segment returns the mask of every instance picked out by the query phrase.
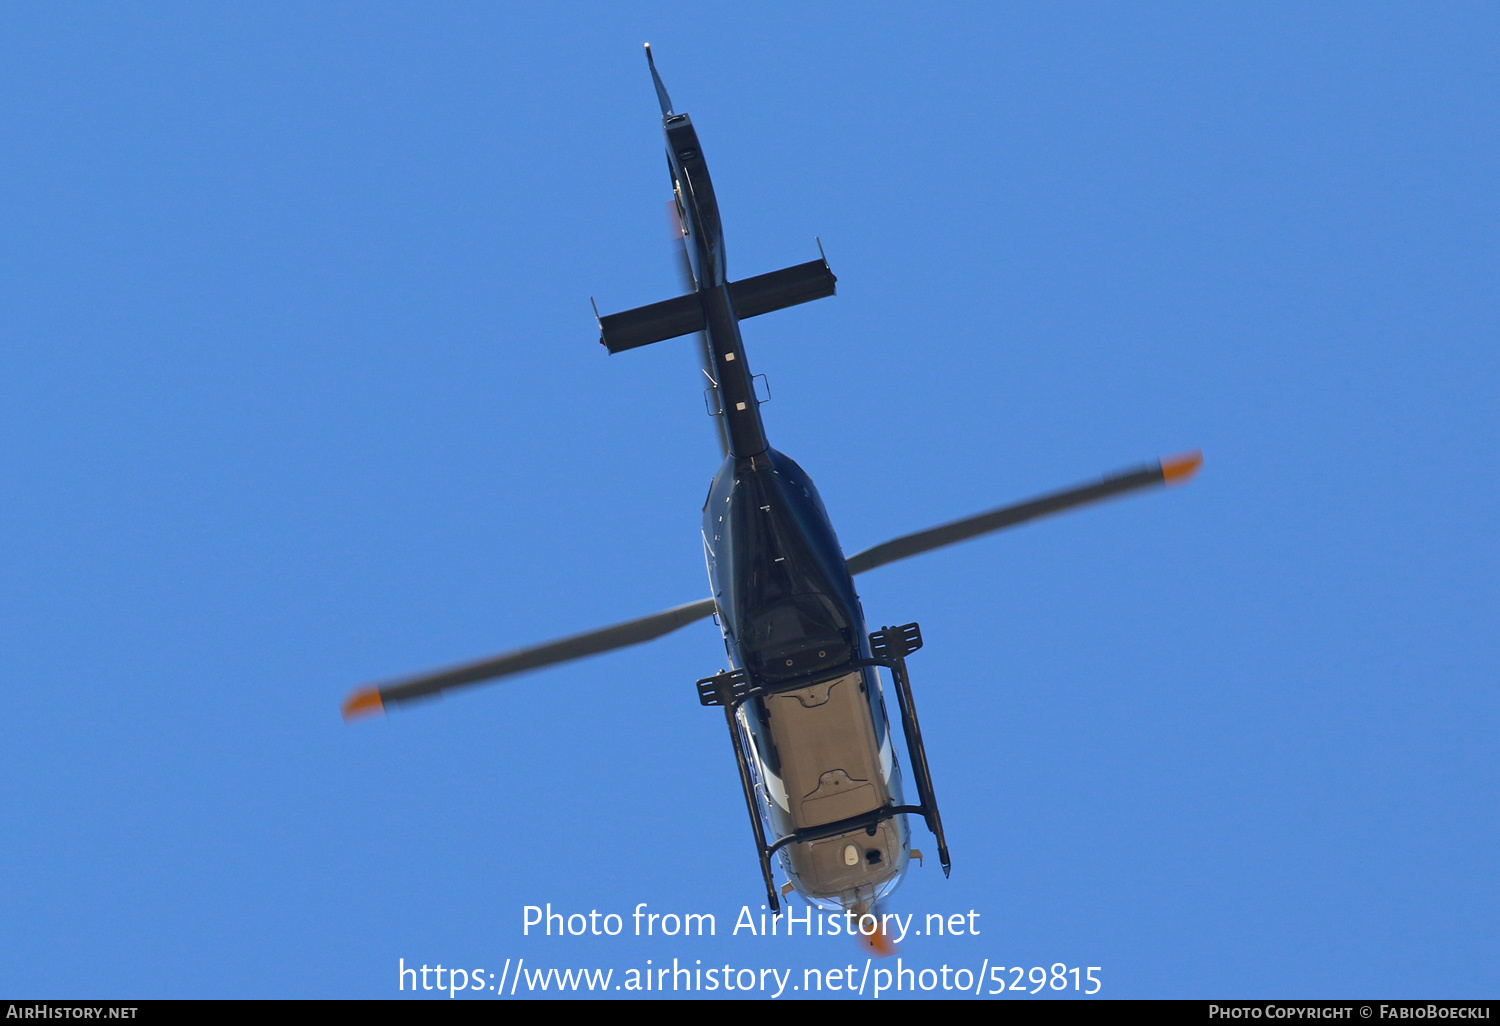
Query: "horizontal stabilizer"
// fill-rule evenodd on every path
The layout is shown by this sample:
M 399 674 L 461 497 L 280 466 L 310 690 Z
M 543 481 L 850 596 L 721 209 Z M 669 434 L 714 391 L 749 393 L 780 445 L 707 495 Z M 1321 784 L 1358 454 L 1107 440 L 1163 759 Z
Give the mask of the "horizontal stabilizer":
M 740 318 L 747 318 L 834 295 L 836 290 L 836 278 L 823 258 L 731 283 L 730 288 L 735 311 Z
M 598 318 L 601 332 L 600 342 L 613 354 L 667 339 L 704 330 L 705 320 L 700 300 L 695 293 Z
M 743 319 L 834 295 L 837 280 L 825 260 L 819 259 L 731 283 L 729 287 L 737 316 Z M 601 333 L 600 341 L 612 354 L 706 329 L 700 298 L 694 293 L 668 300 L 599 318 Z

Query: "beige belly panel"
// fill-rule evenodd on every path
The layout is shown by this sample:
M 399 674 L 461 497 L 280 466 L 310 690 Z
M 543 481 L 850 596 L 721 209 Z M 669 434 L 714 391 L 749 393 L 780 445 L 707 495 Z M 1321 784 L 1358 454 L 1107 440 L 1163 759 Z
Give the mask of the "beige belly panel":
M 879 755 L 867 699 L 860 690 L 861 676 L 855 673 L 807 688 L 775 695 L 768 698 L 769 729 L 780 755 L 781 773 L 796 828 L 822 825 L 879 808 L 889 797 L 880 773 Z
M 881 824 L 875 836 L 871 837 L 862 829 L 840 836 L 810 843 L 790 846 L 793 866 L 807 891 L 814 896 L 829 897 L 871 890 L 888 880 L 905 865 L 905 855 L 896 821 L 888 820 Z M 852 845 L 854 849 L 854 865 L 849 865 L 845 851 Z M 879 861 L 870 861 L 869 852 L 879 852 Z

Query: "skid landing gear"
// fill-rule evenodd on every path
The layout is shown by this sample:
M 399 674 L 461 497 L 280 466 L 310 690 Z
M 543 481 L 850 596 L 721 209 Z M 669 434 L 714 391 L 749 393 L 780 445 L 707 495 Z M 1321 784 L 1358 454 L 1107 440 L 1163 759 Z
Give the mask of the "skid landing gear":
M 881 822 L 901 814 L 921 814 L 938 844 L 939 860 L 946 878 L 952 868 L 928 765 L 904 659 L 923 645 L 918 624 L 913 623 L 898 627 L 886 627 L 869 635 L 872 658 L 853 660 L 837 668 L 823 670 L 768 685 L 755 685 L 743 669 L 727 671 L 696 682 L 701 705 L 723 707 L 747 806 L 770 910 L 779 913 L 780 902 L 772 871 L 771 857 L 786 844 L 808 842 L 863 829 L 873 837 Z M 745 743 L 736 715 L 740 706 L 749 699 L 799 689 L 837 678 L 866 666 L 884 666 L 894 677 L 906 744 L 910 756 L 920 805 L 886 805 L 873 811 L 828 824 L 796 830 L 768 844 Z

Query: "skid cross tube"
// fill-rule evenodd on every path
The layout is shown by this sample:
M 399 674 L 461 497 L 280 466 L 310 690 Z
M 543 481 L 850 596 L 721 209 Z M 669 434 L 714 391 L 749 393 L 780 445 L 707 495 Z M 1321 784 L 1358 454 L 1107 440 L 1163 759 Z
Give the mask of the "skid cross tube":
M 926 814 L 922 806 L 904 805 L 897 806 L 888 804 L 868 813 L 864 813 L 828 824 L 797 830 L 780 838 L 767 849 L 767 856 L 773 854 L 788 843 L 798 843 L 819 840 L 850 832 L 857 828 L 863 828 L 873 837 L 880 823 L 899 814 Z
M 772 914 L 779 912 L 780 902 L 774 883 L 770 858 L 788 844 L 806 842 L 836 836 L 862 827 L 873 836 L 880 822 L 902 814 L 920 814 L 938 842 L 939 860 L 947 877 L 951 866 L 904 659 L 923 645 L 919 627 L 914 623 L 869 634 L 872 657 L 855 659 L 838 668 L 817 671 L 770 684 L 754 684 L 744 669 L 729 670 L 696 682 L 701 705 L 723 707 L 757 848 L 757 854 Z M 840 677 L 856 669 L 881 665 L 892 672 L 919 799 L 919 805 L 885 805 L 872 811 L 827 824 L 795 830 L 768 845 L 754 781 L 737 718 L 739 708 L 749 699 L 798 689 Z

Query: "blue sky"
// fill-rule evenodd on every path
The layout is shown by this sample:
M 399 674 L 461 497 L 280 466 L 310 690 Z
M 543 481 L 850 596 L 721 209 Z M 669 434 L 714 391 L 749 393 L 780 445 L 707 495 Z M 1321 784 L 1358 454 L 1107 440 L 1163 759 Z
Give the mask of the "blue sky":
M 1105 997 L 1493 996 L 1497 989 L 1497 393 L 1497 65 L 1500 16 L 1488 5 L 673 6 L 669 5 L 13 6 L 0 13 L 0 476 L 0 992 L 16 996 L 396 996 L 397 964 L 628 968 L 678 960 L 797 970 L 864 960 L 848 940 L 726 937 L 740 907 L 764 901 L 722 719 L 696 704 L 692 683 L 725 663 L 712 626 L 346 727 L 336 709 L 350 687 L 644 614 L 706 594 L 696 517 L 717 458 L 689 341 L 606 357 L 588 303 L 619 310 L 676 294 L 658 116 L 639 44 L 650 39 L 677 107 L 694 115 L 721 199 L 733 277 L 829 255 L 840 295 L 746 324 L 747 353 L 772 386 L 767 432 L 816 479 L 846 550 L 1193 447 L 1206 454 L 1198 479 L 875 571 L 858 580 L 873 625 L 921 621 L 928 646 L 910 662 L 955 870 L 916 869 L 891 903 L 901 913 L 979 912 L 980 937 L 908 939 L 907 966 L 1100 966 Z M 713 913 L 715 939 L 522 937 L 523 906 Z

